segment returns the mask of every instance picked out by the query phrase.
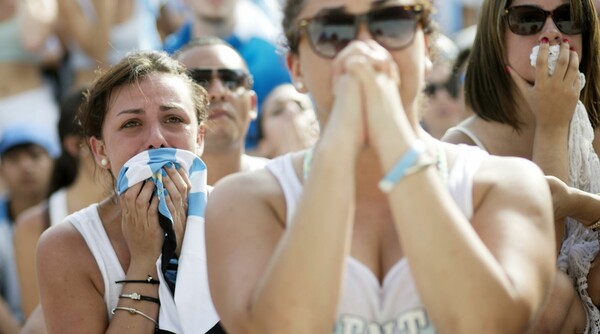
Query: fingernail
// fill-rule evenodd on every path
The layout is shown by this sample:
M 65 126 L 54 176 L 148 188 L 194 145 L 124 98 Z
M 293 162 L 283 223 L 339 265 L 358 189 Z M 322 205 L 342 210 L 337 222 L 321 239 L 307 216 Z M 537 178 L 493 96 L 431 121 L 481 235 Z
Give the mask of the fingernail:
M 506 73 L 510 74 L 510 68 L 508 66 L 504 66 L 506 67 L 504 68 L 506 72 Z
M 547 37 L 543 37 L 541 40 L 541 44 L 542 43 L 544 44 L 549 43 L 549 39 Z
M 563 38 L 563 43 L 569 43 L 569 40 L 565 38 L 564 40 Z
M 569 50 L 571 51 L 575 51 L 575 48 L 574 47 L 570 47 Z

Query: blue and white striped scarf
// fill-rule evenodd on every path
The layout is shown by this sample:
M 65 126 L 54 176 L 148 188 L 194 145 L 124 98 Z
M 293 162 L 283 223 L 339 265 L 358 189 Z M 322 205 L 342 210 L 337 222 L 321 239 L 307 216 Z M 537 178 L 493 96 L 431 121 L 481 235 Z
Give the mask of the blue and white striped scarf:
M 117 192 L 119 196 L 136 183 L 152 180 L 156 186 L 156 194 L 159 198 L 159 220 L 166 236 L 163 245 L 162 253 L 157 262 L 160 283 L 159 294 L 161 305 L 159 317 L 159 325 L 161 329 L 175 333 L 204 333 L 214 326 L 219 320 L 211 300 L 208 283 L 204 237 L 204 213 L 207 201 L 207 173 L 205 164 L 194 152 L 170 148 L 160 148 L 142 152 L 127 161 L 121 170 L 117 179 Z M 188 207 L 186 227 L 181 253 L 178 260 L 177 279 L 177 290 L 165 276 L 177 246 L 172 217 L 165 200 L 166 193 L 162 181 L 167 172 L 163 169 L 172 166 L 181 167 L 187 172 L 192 186 L 188 196 Z

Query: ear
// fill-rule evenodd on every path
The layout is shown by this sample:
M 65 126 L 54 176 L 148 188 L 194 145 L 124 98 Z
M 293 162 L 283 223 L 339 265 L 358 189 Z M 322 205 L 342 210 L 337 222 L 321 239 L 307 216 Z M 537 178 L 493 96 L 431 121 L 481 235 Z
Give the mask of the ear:
M 63 140 L 63 147 L 66 152 L 71 156 L 76 158 L 79 154 L 80 149 L 80 145 L 83 145 L 82 141 L 80 137 L 76 135 L 67 135 Z
M 286 57 L 286 62 L 294 85 L 297 91 L 301 93 L 308 93 L 302 74 L 300 63 L 298 57 L 290 52 L 289 51 Z
M 198 156 L 202 156 L 204 148 L 205 125 L 204 122 L 203 124 L 202 122 L 199 126 L 198 131 L 196 142 L 197 150 L 196 148 L 196 153 Z
M 249 106 L 248 110 L 250 117 L 251 121 L 256 119 L 258 114 L 258 110 L 257 95 L 255 91 L 254 90 L 250 90 L 249 92 L 248 90 L 248 100 Z
M 96 164 L 105 169 L 110 170 L 110 161 L 107 156 L 105 145 L 103 141 L 95 137 L 92 137 L 88 140 L 90 140 L 90 147 L 95 160 Z M 102 162 L 103 158 L 108 163 L 105 165 L 103 165 Z

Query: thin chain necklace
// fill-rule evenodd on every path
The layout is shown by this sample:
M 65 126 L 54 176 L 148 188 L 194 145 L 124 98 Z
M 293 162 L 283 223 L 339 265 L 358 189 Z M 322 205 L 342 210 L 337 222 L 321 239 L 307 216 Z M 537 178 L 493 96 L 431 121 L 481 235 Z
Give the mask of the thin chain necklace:
M 441 145 L 436 145 L 436 168 L 444 184 L 447 185 L 449 176 L 448 167 L 447 156 L 445 151 Z M 303 178 L 305 182 L 308 177 L 312 164 L 314 152 L 314 146 L 305 151 L 303 158 Z

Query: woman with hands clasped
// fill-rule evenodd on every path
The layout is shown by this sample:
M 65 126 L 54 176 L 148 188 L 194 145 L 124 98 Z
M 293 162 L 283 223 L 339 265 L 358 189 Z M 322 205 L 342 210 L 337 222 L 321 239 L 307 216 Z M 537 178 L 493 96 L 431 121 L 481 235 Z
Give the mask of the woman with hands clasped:
M 186 243 L 191 233 L 198 231 L 197 221 L 190 220 L 207 196 L 199 195 L 206 183 L 206 177 L 198 179 L 204 184 L 196 184 L 196 177 L 184 167 L 184 157 L 195 157 L 194 166 L 204 166 L 198 158 L 203 142 L 203 126 L 208 102 L 206 92 L 189 78 L 184 67 L 164 53 L 152 52 L 137 52 L 129 55 L 96 80 L 78 116 L 97 165 L 112 175 L 118 194 L 67 217 L 67 223 L 52 227 L 41 236 L 37 254 L 37 266 L 41 302 L 49 333 L 98 333 L 102 332 L 153 333 L 158 329 L 179 333 L 201 332 L 189 330 L 190 312 L 201 312 L 190 317 L 203 318 L 204 302 L 211 307 L 210 298 L 199 298 L 194 286 L 184 285 L 191 279 L 200 286 L 201 274 L 190 278 L 190 271 L 184 272 L 185 261 L 198 269 L 205 266 L 193 257 L 186 257 Z M 136 173 L 152 166 L 160 152 L 171 154 L 171 159 L 157 170 L 158 175 L 135 182 Z M 193 304 L 179 304 L 178 292 L 189 296 Z M 176 244 L 170 243 L 172 256 L 167 256 L 166 245 L 171 238 Z M 173 231 L 167 232 L 163 224 L 166 218 Z M 145 157 L 148 165 L 137 163 Z M 163 266 L 166 258 L 168 266 L 163 273 Z M 176 272 L 174 268 L 178 258 L 179 264 Z M 197 202 L 187 201 L 193 197 Z M 203 247 L 197 243 L 193 247 Z
M 285 155 L 272 161 L 265 170 L 230 176 L 217 183 L 207 209 L 207 254 L 211 296 L 228 333 L 362 333 L 399 332 L 430 333 L 520 333 L 525 330 L 545 299 L 554 275 L 554 239 L 549 190 L 539 169 L 524 159 L 492 157 L 478 149 L 441 143 L 428 135 L 418 125 L 419 102 L 428 63 L 428 36 L 432 6 L 431 1 L 291 0 L 286 3 L 284 26 L 289 45 L 288 63 L 297 86 L 313 95 L 322 132 L 315 149 Z
M 594 193 L 600 192 L 600 163 L 593 143 L 599 144 L 598 127 L 600 123 L 600 61 L 598 57 L 600 38 L 597 16 L 592 0 L 512 0 L 483 1 L 482 14 L 467 71 L 465 85 L 467 104 L 476 114 L 447 132 L 443 141 L 476 145 L 494 155 L 523 157 L 536 163 L 548 177 L 555 207 L 556 233 L 559 271 L 550 301 L 540 324 L 547 325 L 551 332 L 557 332 L 561 329 L 582 332 L 586 327 L 599 329 L 600 314 L 594 304 L 600 305 L 600 267 L 591 265 L 599 250 L 597 233 L 593 229 L 600 216 L 600 203 Z M 565 226 L 565 217 L 569 217 Z

